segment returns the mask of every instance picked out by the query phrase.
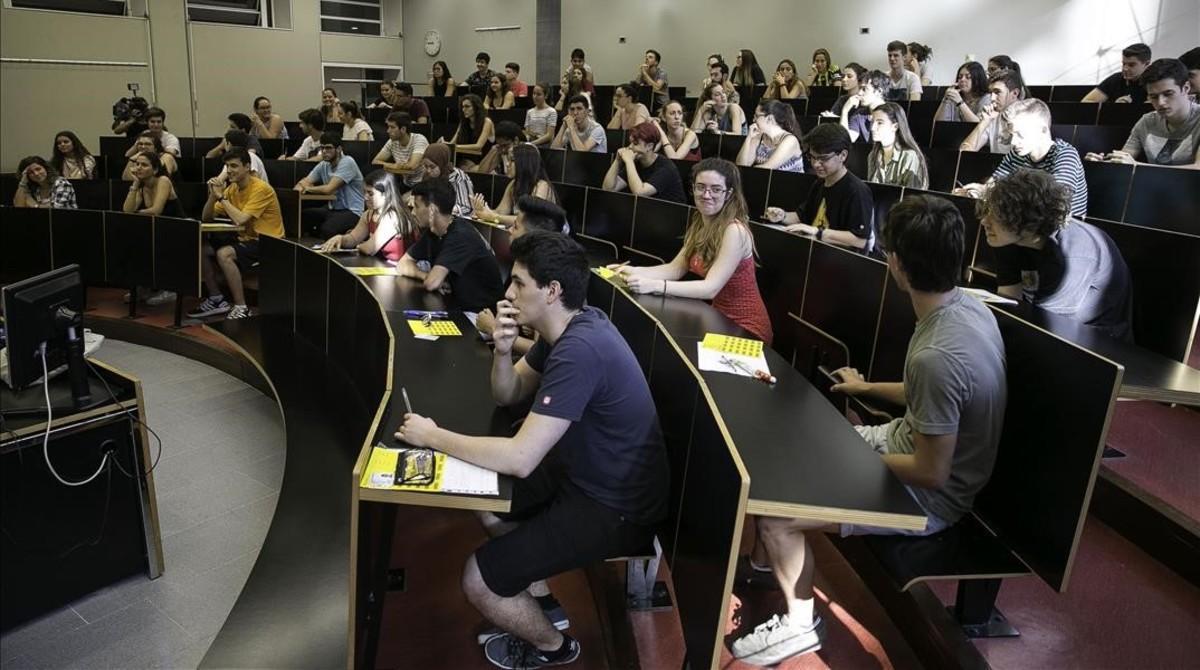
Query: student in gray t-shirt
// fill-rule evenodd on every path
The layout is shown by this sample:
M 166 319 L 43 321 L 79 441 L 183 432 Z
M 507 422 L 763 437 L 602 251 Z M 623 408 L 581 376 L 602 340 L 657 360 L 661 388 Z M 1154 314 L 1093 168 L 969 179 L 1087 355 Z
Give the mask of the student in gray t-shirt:
M 884 426 L 860 428 L 860 432 L 893 473 L 905 484 L 929 518 L 925 530 L 915 533 L 883 528 L 842 525 L 842 534 L 932 534 L 952 525 L 971 510 L 976 495 L 989 481 L 996 458 L 1006 406 L 1007 389 L 1004 345 L 995 318 L 988 308 L 956 287 L 964 246 L 964 226 L 958 209 L 946 199 L 929 196 L 908 196 L 891 209 L 881 235 L 890 273 L 901 290 L 909 294 L 918 321 L 907 351 L 903 383 L 866 382 L 857 371 L 846 367 L 836 372 L 842 380 L 833 390 L 853 395 L 872 396 L 907 406 L 906 415 Z M 839 529 L 804 520 L 759 517 L 756 521 L 775 575 L 787 597 L 788 614 L 776 616 L 733 644 L 733 656 L 753 665 L 773 665 L 789 657 L 819 649 L 823 630 L 813 610 L 813 557 L 802 529 Z
M 1189 74 L 1185 65 L 1177 59 L 1160 59 L 1155 61 L 1144 71 L 1141 81 L 1145 86 L 1147 98 L 1156 110 L 1144 115 L 1135 125 L 1122 149 L 1108 154 L 1088 153 L 1086 159 L 1133 164 L 1137 162 L 1168 166 L 1200 166 L 1200 104 L 1189 100 Z

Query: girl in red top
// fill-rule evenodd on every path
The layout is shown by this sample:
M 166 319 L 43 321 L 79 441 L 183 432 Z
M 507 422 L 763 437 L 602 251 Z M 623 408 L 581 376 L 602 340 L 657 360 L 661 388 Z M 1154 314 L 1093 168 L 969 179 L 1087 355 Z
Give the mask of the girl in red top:
M 331 252 L 338 249 L 356 248 L 363 255 L 375 255 L 388 261 L 397 262 L 404 254 L 406 249 L 415 242 L 417 229 L 410 212 L 401 202 L 394 175 L 380 169 L 368 176 L 364 183 L 365 206 L 364 211 L 355 227 L 346 233 L 330 237 L 322 247 L 322 252 Z
M 716 158 L 708 158 L 698 162 L 692 170 L 693 193 L 696 207 L 685 236 L 682 249 L 670 263 L 651 267 L 609 266 L 621 273 L 631 291 L 711 300 L 713 306 L 739 325 L 770 345 L 773 337 L 772 327 L 756 283 L 753 238 L 748 226 L 747 206 L 742 193 L 738 169 L 732 162 Z M 689 271 L 699 276 L 700 280 L 680 281 Z

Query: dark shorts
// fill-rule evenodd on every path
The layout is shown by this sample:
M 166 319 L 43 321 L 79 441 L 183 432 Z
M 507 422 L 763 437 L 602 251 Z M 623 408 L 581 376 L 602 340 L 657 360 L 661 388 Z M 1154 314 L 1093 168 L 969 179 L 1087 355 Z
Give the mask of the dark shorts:
M 593 500 L 563 477 L 556 477 L 543 464 L 527 478 L 514 483 L 512 511 L 499 518 L 520 524 L 512 532 L 490 540 L 476 551 L 475 555 L 482 578 L 492 592 L 502 597 L 514 597 L 534 582 L 609 558 L 636 554 L 652 544 L 655 528 L 628 522 L 622 514 Z
M 208 242 L 215 252 L 224 247 L 229 246 L 234 249 L 236 256 L 236 261 L 240 269 L 245 270 L 249 269 L 260 261 L 259 240 L 240 241 L 235 234 L 229 233 L 212 234 L 208 238 Z

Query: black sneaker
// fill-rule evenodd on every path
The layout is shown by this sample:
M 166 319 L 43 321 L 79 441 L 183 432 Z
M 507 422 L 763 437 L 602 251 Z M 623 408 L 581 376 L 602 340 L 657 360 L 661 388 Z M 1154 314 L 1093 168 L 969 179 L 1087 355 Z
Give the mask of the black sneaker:
M 542 611 L 553 626 L 560 631 L 567 630 L 570 626 L 570 622 L 564 608 L 556 599 L 550 597 L 544 601 L 539 600 Z M 477 644 L 484 645 L 491 638 L 504 633 L 503 629 L 488 625 L 477 634 Z
M 202 318 L 227 313 L 234 307 L 222 297 L 213 297 L 211 296 L 207 298 L 194 309 L 186 314 L 190 318 Z
M 510 670 L 519 670 L 564 665 L 574 662 L 579 657 L 581 650 L 578 640 L 564 634 L 566 645 L 560 652 L 544 652 L 520 638 L 507 633 L 502 633 L 489 639 L 484 646 L 485 656 L 493 665 Z

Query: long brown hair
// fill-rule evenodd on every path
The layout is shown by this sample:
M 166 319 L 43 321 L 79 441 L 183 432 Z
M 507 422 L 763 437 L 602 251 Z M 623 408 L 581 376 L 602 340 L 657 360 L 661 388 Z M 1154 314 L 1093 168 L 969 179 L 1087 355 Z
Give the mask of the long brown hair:
M 690 180 L 694 188 L 695 179 L 703 172 L 711 171 L 721 175 L 729 195 L 724 205 L 714 218 L 713 222 L 706 224 L 703 217 L 698 209 L 693 209 L 684 241 L 683 247 L 685 256 L 689 258 L 694 254 L 698 254 L 706 267 L 710 267 L 719 252 L 725 229 L 731 222 L 736 221 L 743 225 L 749 224 L 748 209 L 742 190 L 739 170 L 732 162 L 718 158 L 707 158 L 700 161 L 692 168 Z

